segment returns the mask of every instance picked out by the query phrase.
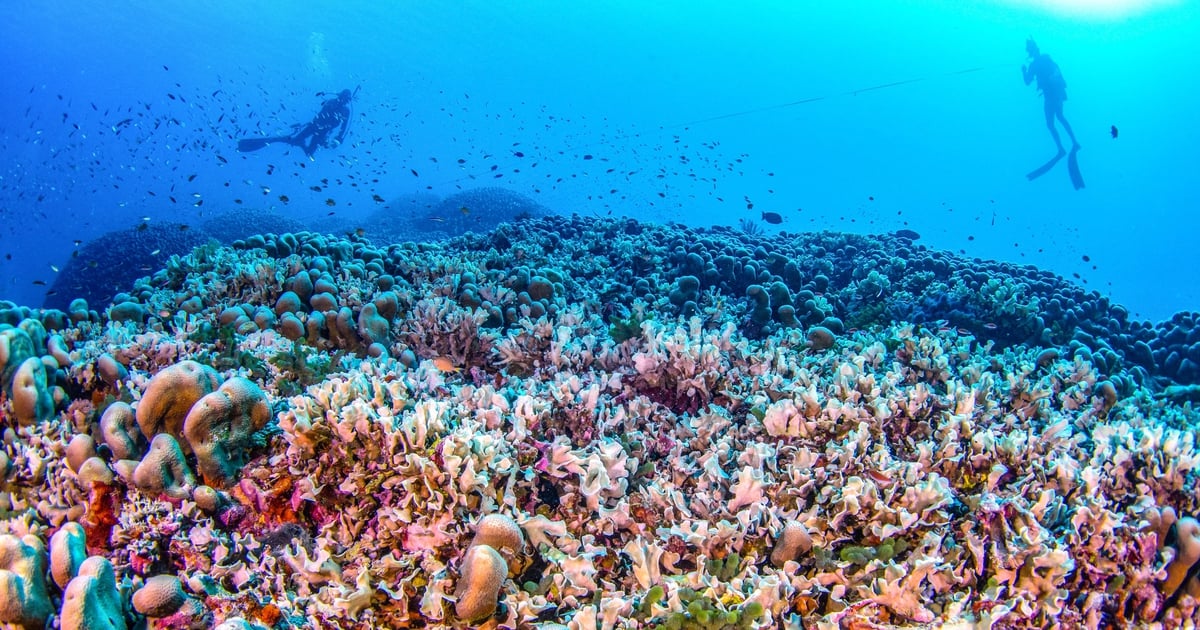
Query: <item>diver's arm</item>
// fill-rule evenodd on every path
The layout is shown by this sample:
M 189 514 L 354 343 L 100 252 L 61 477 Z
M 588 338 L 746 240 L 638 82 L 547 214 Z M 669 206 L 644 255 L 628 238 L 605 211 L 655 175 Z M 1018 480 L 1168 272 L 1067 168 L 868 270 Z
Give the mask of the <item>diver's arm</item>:
M 1032 82 L 1036 75 L 1034 66 L 1037 62 L 1036 58 L 1031 64 L 1022 66 L 1022 72 L 1025 85 L 1029 85 Z

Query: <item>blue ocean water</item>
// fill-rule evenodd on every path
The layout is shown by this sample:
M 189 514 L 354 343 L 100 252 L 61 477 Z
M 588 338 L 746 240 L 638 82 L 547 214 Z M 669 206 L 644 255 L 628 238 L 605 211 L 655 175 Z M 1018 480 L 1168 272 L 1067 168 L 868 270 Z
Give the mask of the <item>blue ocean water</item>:
M 919 231 L 926 246 L 1035 265 L 1107 293 L 1137 316 L 1156 320 L 1200 305 L 1195 179 L 1198 98 L 1193 60 L 1199 56 L 1200 10 L 1192 3 L 1167 3 L 1127 9 L 1025 2 L 698 3 L 282 2 L 273 4 L 125 2 L 114 8 L 90 2 L 10 2 L 0 26 L 0 87 L 0 298 L 37 306 L 78 247 L 106 232 L 169 223 L 193 226 L 238 206 L 351 229 L 385 203 L 418 195 L 446 196 L 480 186 L 504 186 L 562 214 L 627 216 L 701 226 L 759 219 L 763 211 L 780 213 L 784 221 L 766 230 Z M 1020 79 L 1028 36 L 1058 63 L 1068 84 L 1065 113 L 1083 146 L 1077 158 L 1086 188 L 1072 187 L 1065 160 L 1032 182 L 1025 175 L 1055 154 L 1036 89 Z M 359 87 L 347 143 L 308 158 L 295 147 L 273 146 L 255 153 L 237 153 L 237 138 L 283 133 L 313 117 L 325 95 Z M 121 264 L 119 250 L 98 265 Z

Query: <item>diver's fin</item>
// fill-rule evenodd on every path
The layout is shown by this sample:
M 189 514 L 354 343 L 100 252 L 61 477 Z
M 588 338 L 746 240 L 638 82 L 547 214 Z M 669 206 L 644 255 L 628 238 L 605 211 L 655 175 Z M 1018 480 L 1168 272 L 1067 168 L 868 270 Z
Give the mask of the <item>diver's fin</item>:
M 1045 163 L 1027 174 L 1027 179 L 1032 181 L 1032 180 L 1042 176 L 1051 170 L 1062 158 L 1063 154 L 1059 153 Z
M 287 136 L 281 136 L 277 137 L 246 138 L 238 141 L 238 152 L 247 152 L 256 151 L 263 148 L 269 144 L 275 142 L 286 141 L 291 138 Z
M 1078 164 L 1077 155 L 1080 147 L 1076 146 L 1070 152 L 1068 158 L 1068 168 L 1071 180 L 1075 189 L 1079 190 L 1086 187 Z

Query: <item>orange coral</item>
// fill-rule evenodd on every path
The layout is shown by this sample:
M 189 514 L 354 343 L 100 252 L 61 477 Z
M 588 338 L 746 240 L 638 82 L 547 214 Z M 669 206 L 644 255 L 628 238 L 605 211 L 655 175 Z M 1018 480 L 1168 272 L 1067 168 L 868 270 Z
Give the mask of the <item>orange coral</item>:
M 89 553 L 99 553 L 109 550 L 112 528 L 117 524 L 123 498 L 123 494 L 117 486 L 98 483 L 93 482 L 82 524 L 85 531 L 86 545 Z

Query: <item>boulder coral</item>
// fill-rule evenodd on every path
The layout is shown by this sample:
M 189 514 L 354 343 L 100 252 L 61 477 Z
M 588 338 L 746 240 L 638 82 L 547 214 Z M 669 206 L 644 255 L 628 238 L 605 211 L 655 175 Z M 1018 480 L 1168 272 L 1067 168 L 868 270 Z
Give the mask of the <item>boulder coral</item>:
M 25 360 L 14 374 L 12 385 L 11 401 L 14 415 L 20 425 L 26 426 L 50 419 L 54 412 L 54 400 L 51 394 L 45 365 L 40 358 L 32 357 Z
M 471 546 L 463 556 L 461 575 L 455 591 L 456 602 L 455 611 L 458 617 L 464 622 L 475 622 L 490 616 L 494 613 L 498 605 L 498 595 L 508 572 L 507 563 L 497 550 L 487 545 Z
M 78 575 L 71 580 L 64 591 L 60 621 L 62 630 L 123 630 L 127 629 L 121 596 L 117 587 L 113 564 L 106 558 L 94 555 L 85 560 L 79 568 Z
M 1162 593 L 1167 597 L 1173 597 L 1192 575 L 1197 564 L 1200 560 L 1200 522 L 1191 516 L 1186 516 L 1177 520 L 1172 529 L 1172 535 L 1167 538 L 1173 538 L 1175 550 L 1175 556 L 1166 567 L 1167 577 L 1161 586 Z
M 780 533 L 770 556 L 770 563 L 777 568 L 782 568 L 789 561 L 797 560 L 802 553 L 806 553 L 811 550 L 813 543 L 811 535 L 803 524 L 795 521 L 789 521 Z
M 513 553 L 522 553 L 524 545 L 524 537 L 520 526 L 510 517 L 504 514 L 494 513 L 482 517 L 476 525 L 476 533 L 470 546 L 487 545 L 499 551 L 506 550 Z
M 147 579 L 144 585 L 132 595 L 132 606 L 140 614 L 153 618 L 159 618 L 168 616 L 176 612 L 186 603 L 189 598 L 185 592 L 178 577 L 174 575 L 165 574 L 153 576 Z
M 32 338 L 25 330 L 18 328 L 9 328 L 0 330 L 0 390 L 10 391 L 12 381 L 18 368 L 29 358 L 37 356 Z
M 19 538 L 10 534 L 0 535 L 0 622 L 17 626 L 26 630 L 42 630 L 53 610 L 46 584 L 46 550 L 43 542 L 35 536 L 29 535 Z
M 106 409 L 101 417 L 100 424 L 101 437 L 117 460 L 134 459 L 140 457 L 145 444 L 136 419 L 134 410 L 129 404 L 122 401 L 116 401 Z
M 524 534 L 514 519 L 504 514 L 494 513 L 483 517 L 477 522 L 475 535 L 463 557 L 460 577 L 455 591 L 457 616 L 464 621 L 471 622 L 480 620 L 493 614 L 497 608 L 499 591 L 508 575 L 508 562 L 502 552 L 513 554 L 521 553 L 524 548 Z
M 118 461 L 118 472 L 140 490 L 152 496 L 164 495 L 175 500 L 188 498 L 196 484 L 194 475 L 188 466 L 183 452 L 175 438 L 166 433 L 160 433 L 154 437 L 147 453 L 139 463 L 126 460 Z
M 137 612 L 148 617 L 148 627 L 154 630 L 164 630 L 187 629 L 204 630 L 213 626 L 213 619 L 211 614 L 200 600 L 190 596 L 184 591 L 182 583 L 178 577 L 164 574 L 151 577 L 133 594 L 131 602 Z
M 235 377 L 226 382 L 216 391 L 201 398 L 191 409 L 184 422 L 183 433 L 196 457 L 198 470 L 207 484 L 219 488 L 227 487 L 236 477 L 245 462 L 245 453 L 250 445 L 252 435 L 271 419 L 271 409 L 265 394 L 254 382 L 242 377 Z
M 191 360 L 184 360 L 160 371 L 151 378 L 136 407 L 136 418 L 142 434 L 149 438 L 160 433 L 167 433 L 177 440 L 185 453 L 190 453 L 190 446 L 182 439 L 184 421 L 193 405 L 204 396 L 216 390 L 220 383 L 219 375 L 213 368 Z
M 71 580 L 77 575 L 81 566 L 88 556 L 86 548 L 86 534 L 80 523 L 70 522 L 65 524 L 51 537 L 49 556 L 51 577 L 60 588 L 65 588 Z

